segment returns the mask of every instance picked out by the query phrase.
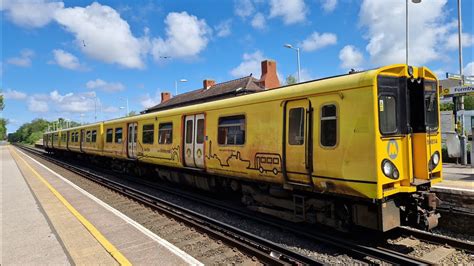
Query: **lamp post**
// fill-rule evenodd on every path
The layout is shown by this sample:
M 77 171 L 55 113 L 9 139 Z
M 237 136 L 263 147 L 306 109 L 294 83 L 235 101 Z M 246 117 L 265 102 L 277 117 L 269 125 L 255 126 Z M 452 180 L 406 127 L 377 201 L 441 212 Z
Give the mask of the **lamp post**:
M 460 82 L 460 86 L 464 85 L 463 65 L 462 46 L 462 17 L 461 0 L 457 0 L 458 22 L 458 42 L 459 64 Z M 458 98 L 460 110 L 463 111 L 461 115 L 460 137 L 461 145 L 461 164 L 466 166 L 467 162 L 467 149 L 466 138 L 464 130 L 464 97 L 460 95 L 460 98 Z M 457 107 L 455 103 L 455 111 Z
M 126 102 L 126 110 L 127 112 L 125 116 L 128 116 L 129 114 L 129 103 L 128 98 L 122 97 L 120 97 L 121 100 L 125 100 Z M 120 107 L 120 109 L 124 109 L 124 107 Z
M 297 67 L 298 72 L 297 73 L 297 78 L 299 84 L 300 81 L 300 71 L 301 73 L 300 64 L 300 48 L 296 47 L 298 48 L 293 47 L 291 44 L 285 44 L 284 47 L 295 50 L 297 53 L 297 65 L 298 69 Z
M 178 95 L 178 82 L 179 82 L 183 83 L 189 81 L 185 79 L 181 79 L 179 80 L 175 80 L 175 96 Z
M 409 17 L 408 6 L 408 2 L 410 1 L 406 0 L 406 65 L 410 64 L 409 63 Z M 412 3 L 417 4 L 421 2 L 423 0 L 411 0 Z

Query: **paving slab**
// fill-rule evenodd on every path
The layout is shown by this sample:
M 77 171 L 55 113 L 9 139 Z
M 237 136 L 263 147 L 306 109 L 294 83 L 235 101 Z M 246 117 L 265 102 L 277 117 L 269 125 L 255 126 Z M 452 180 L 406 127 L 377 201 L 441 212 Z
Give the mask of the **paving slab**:
M 0 145 L 0 180 L 1 184 L 0 193 L 0 199 L 1 205 L 0 217 L 1 222 L 0 265 L 11 265 L 32 264 L 43 265 L 47 264 L 64 265 L 70 265 L 72 262 L 69 256 L 55 230 L 52 226 L 42 207 L 38 202 L 10 154 L 6 145 Z

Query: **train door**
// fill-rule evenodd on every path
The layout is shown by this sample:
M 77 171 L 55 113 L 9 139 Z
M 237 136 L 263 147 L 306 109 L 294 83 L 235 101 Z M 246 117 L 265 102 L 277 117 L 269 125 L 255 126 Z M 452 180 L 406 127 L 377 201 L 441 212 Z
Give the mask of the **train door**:
M 137 146 L 137 130 L 138 128 L 137 123 L 129 123 L 128 126 L 128 135 L 127 139 L 128 147 L 127 152 L 128 150 L 128 157 L 131 158 L 135 159 L 137 158 L 136 154 Z
M 81 129 L 80 134 L 80 150 L 82 153 L 84 144 L 85 140 L 84 131 L 85 130 Z
M 204 114 L 198 114 L 196 115 L 190 115 L 185 117 L 185 128 L 184 126 L 185 134 L 185 140 L 184 138 L 185 147 L 184 151 L 185 165 L 189 167 L 204 168 L 204 153 L 205 131 L 205 119 Z
M 312 125 L 311 121 L 312 113 L 311 103 L 307 98 L 302 100 L 298 100 L 286 102 L 285 109 L 285 130 L 284 153 L 284 166 L 287 180 L 291 182 L 307 184 L 312 184 L 311 171 L 312 173 Z

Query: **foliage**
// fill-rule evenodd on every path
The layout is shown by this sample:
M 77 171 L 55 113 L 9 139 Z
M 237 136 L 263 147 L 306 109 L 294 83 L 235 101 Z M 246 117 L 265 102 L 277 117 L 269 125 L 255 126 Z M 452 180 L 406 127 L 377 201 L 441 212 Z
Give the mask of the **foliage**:
M 441 103 L 440 106 L 440 110 L 443 111 L 452 111 L 454 108 L 454 104 L 451 102 L 447 103 Z
M 296 84 L 297 82 L 296 78 L 292 75 L 289 75 L 286 79 L 286 84 L 289 85 Z
M 66 128 L 66 121 L 60 117 L 57 121 L 50 122 L 46 120 L 42 119 L 36 119 L 28 123 L 24 124 L 14 133 L 8 135 L 8 140 L 11 142 L 21 142 L 31 144 L 33 144 L 42 138 L 43 133 L 49 128 L 53 129 L 53 124 L 56 128 L 59 125 L 60 128 Z M 80 124 L 76 122 L 72 121 L 69 124 L 70 127 L 79 126 Z
M 127 116 L 135 116 L 137 114 L 136 111 L 130 111 Z
M 474 110 L 474 96 L 465 96 L 464 99 L 464 109 L 467 110 Z
M 0 140 L 4 140 L 6 137 L 6 124 L 9 122 L 6 119 L 2 118 L 0 118 Z M 4 99 L 2 94 L 0 94 L 0 112 L 3 111 L 4 107 L 5 107 L 4 103 Z

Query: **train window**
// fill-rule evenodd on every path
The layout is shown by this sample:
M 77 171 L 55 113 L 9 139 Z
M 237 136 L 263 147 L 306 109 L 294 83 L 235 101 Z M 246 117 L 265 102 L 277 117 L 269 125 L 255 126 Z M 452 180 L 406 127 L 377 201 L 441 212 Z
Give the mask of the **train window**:
M 337 142 L 337 107 L 333 104 L 329 104 L 331 105 L 326 105 L 321 108 L 321 128 L 320 141 L 322 146 L 328 147 L 332 147 L 336 146 Z
M 115 128 L 115 143 L 120 143 L 118 144 L 122 143 L 122 129 L 121 127 L 119 128 Z
M 397 132 L 397 113 L 396 98 L 391 95 L 380 95 L 379 98 L 379 112 L 380 130 L 382 134 L 392 134 Z
M 147 125 L 143 125 L 142 129 L 142 143 L 145 144 L 153 144 L 154 140 L 154 124 L 149 124 Z
M 86 134 L 86 142 L 91 142 L 91 131 L 87 131 Z
M 304 108 L 294 108 L 289 110 L 289 132 L 288 136 L 289 144 L 292 145 L 303 145 L 305 136 L 304 130 L 305 118 L 305 112 Z
M 159 126 L 159 144 L 171 144 L 172 142 L 172 123 L 161 123 Z
M 112 143 L 113 141 L 113 130 L 114 129 L 110 128 L 108 130 L 107 128 L 106 135 L 106 142 L 108 143 Z
M 188 144 L 192 143 L 193 135 L 193 121 L 191 120 L 187 120 L 186 123 L 186 143 Z
M 91 142 L 94 143 L 96 142 L 97 138 L 97 132 L 98 131 L 94 130 L 92 132 Z
M 243 145 L 245 142 L 245 115 L 239 115 L 237 116 L 223 117 L 219 118 L 218 129 L 218 143 L 222 145 Z
M 197 132 L 196 141 L 199 145 L 200 144 L 204 143 L 204 119 L 198 119 L 197 122 Z

